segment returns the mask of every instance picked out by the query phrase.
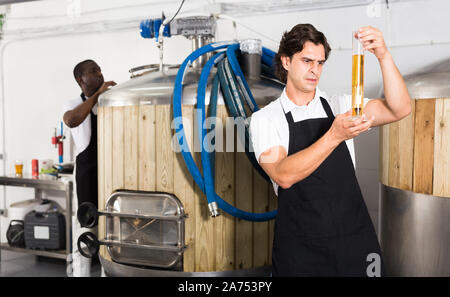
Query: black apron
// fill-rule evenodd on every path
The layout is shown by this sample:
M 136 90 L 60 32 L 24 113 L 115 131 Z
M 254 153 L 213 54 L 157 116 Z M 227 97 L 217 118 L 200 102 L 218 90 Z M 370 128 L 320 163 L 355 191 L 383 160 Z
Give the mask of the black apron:
M 278 188 L 278 212 L 275 223 L 272 259 L 273 271 L 273 276 L 367 276 L 367 267 L 372 262 L 367 262 L 368 254 L 377 253 L 381 259 L 381 252 L 377 237 L 359 186 L 350 154 L 345 141 L 340 144 L 311 175 L 295 184 L 288 189 Z M 328 131 L 334 120 L 334 116 L 329 105 L 325 99 L 320 98 L 323 107 L 328 117 L 312 119 L 294 122 L 291 112 L 285 114 L 289 127 L 289 142 L 288 155 L 291 155 L 312 145 Z M 381 260 L 381 276 L 384 274 L 384 266 Z
M 91 118 L 91 135 L 90 142 L 87 148 L 76 157 L 76 177 L 78 204 L 79 207 L 83 202 L 92 202 L 98 208 L 98 195 L 97 150 L 97 116 L 92 111 L 90 112 Z M 80 94 L 83 102 L 87 99 L 84 94 Z

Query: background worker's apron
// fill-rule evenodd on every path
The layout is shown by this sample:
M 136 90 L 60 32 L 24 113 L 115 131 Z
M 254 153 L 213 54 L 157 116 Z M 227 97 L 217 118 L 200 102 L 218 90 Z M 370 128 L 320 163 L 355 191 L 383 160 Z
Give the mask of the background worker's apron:
M 311 175 L 295 184 L 288 189 L 278 188 L 278 212 L 275 223 L 272 259 L 273 269 L 273 276 L 367 276 L 367 268 L 370 263 L 367 258 L 370 253 L 377 253 L 381 261 L 381 252 L 374 228 L 358 184 L 352 160 L 344 140 Z M 328 117 L 311 119 L 294 122 L 291 112 L 285 114 L 289 127 L 289 142 L 288 155 L 292 155 L 312 145 L 328 131 L 334 120 L 334 116 L 329 105 L 325 99 L 320 98 L 324 109 Z M 380 264 L 382 276 L 384 272 L 383 262 Z
M 76 193 L 73 209 L 76 213 L 81 203 L 88 201 L 92 203 L 98 207 L 98 191 L 97 160 L 97 117 L 91 110 L 91 137 L 88 147 L 76 157 L 76 164 L 74 172 L 75 176 L 75 185 Z M 80 235 L 86 232 L 91 232 L 97 235 L 97 227 L 89 228 L 83 228 L 78 221 L 76 215 L 72 217 L 72 254 L 68 255 L 67 261 L 69 264 L 67 268 L 67 275 L 77 277 L 87 277 L 91 276 L 91 263 L 92 259 L 83 257 L 78 250 L 77 242 Z M 84 94 L 80 94 L 83 101 L 87 100 Z
M 76 176 L 78 204 L 79 205 L 86 201 L 94 203 L 98 208 L 98 183 L 97 160 L 97 116 L 90 110 L 91 120 L 91 138 L 88 147 L 76 157 Z M 81 94 L 83 102 L 86 100 L 85 94 Z

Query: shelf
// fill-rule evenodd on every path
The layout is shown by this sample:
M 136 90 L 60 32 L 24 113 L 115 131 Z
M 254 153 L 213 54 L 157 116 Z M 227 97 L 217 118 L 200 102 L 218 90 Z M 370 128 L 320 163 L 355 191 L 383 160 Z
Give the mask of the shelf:
M 24 248 L 12 247 L 7 243 L 1 243 L 0 245 L 0 249 L 12 251 L 19 252 L 36 255 L 39 256 L 43 256 L 53 258 L 63 259 L 67 259 L 67 255 L 66 250 L 58 250 L 54 251 L 40 250 L 28 249 Z
M 22 177 L 17 177 L 12 175 L 10 176 L 0 176 L 0 185 L 10 186 L 27 187 L 36 188 L 46 190 L 55 190 L 66 191 L 66 182 L 60 179 L 46 179 L 32 178 L 31 175 L 25 175 Z

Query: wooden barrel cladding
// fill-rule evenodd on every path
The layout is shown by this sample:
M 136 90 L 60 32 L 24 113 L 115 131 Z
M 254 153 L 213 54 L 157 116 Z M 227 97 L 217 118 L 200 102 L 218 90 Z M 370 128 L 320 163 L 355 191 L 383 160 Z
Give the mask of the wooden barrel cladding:
M 210 218 L 206 197 L 197 186 L 188 171 L 181 154 L 173 151 L 171 142 L 175 131 L 171 128 L 172 116 L 172 105 L 141 105 L 136 106 L 109 107 L 105 106 L 98 108 L 98 140 L 99 208 L 104 207 L 107 199 L 113 192 L 119 189 L 168 192 L 177 196 L 183 204 L 188 217 L 185 222 L 185 243 L 187 247 L 184 254 L 183 264 L 185 272 L 202 272 L 246 269 L 259 267 L 270 264 L 274 222 L 249 222 L 235 218 L 221 211 L 221 215 L 215 218 Z M 253 167 L 244 152 L 225 152 L 225 144 L 222 152 L 216 152 L 215 163 L 215 187 L 217 194 L 230 204 L 249 212 L 264 212 L 276 209 L 276 199 L 272 185 L 262 178 Z M 182 109 L 185 132 L 191 152 L 194 146 L 194 105 L 184 105 Z M 229 114 L 224 105 L 218 105 L 217 116 L 224 123 Z M 99 238 L 105 238 L 105 217 L 99 217 Z M 100 253 L 103 258 L 111 260 L 106 250 L 102 245 Z M 194 153 L 194 159 L 201 171 L 200 153 Z M 217 125 L 215 129 L 223 129 L 223 138 L 225 143 L 225 125 Z
M 450 98 L 439 98 L 435 99 L 418 99 L 412 100 L 412 113 L 401 121 L 380 127 L 380 180 L 382 184 L 399 189 L 430 195 L 450 198 Z

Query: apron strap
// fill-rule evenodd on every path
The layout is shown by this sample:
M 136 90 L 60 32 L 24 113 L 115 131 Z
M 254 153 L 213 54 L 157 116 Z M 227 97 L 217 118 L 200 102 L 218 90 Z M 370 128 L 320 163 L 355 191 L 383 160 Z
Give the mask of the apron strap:
M 330 106 L 329 105 L 326 99 L 320 97 L 321 102 L 324 109 L 328 117 L 329 118 L 333 120 L 335 118 Z M 286 119 L 289 124 L 289 125 L 294 124 L 294 121 L 291 112 L 286 113 L 280 99 L 280 104 L 283 110 L 283 112 L 285 115 Z
M 85 93 L 81 93 L 80 97 L 81 97 L 83 102 L 87 101 L 86 100 L 86 96 L 83 94 Z M 96 116 L 92 111 L 92 109 L 90 112 L 91 116 L 96 117 Z
M 329 118 L 334 120 L 334 118 L 335 118 L 330 106 L 329 105 L 326 99 L 325 99 L 321 97 L 320 97 L 322 105 L 328 117 Z
M 294 123 L 293 119 L 292 114 L 291 112 L 286 113 L 280 99 L 280 104 L 282 108 L 284 114 L 289 125 L 290 126 L 292 126 Z

